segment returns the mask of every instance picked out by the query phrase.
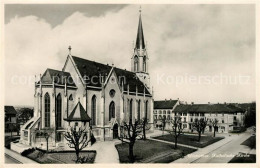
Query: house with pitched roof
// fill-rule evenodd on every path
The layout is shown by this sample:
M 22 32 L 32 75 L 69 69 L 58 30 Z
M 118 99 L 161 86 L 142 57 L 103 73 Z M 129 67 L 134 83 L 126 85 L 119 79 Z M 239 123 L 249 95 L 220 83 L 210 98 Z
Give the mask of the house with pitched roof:
M 14 129 L 15 126 L 16 128 L 17 120 L 17 112 L 13 106 L 4 106 L 5 114 L 5 132 L 9 132 L 10 130 L 10 129 Z M 13 131 L 15 130 L 11 130 Z
M 212 103 L 204 104 L 196 104 L 192 103 L 190 104 L 181 104 L 177 105 L 173 112 L 172 116 L 173 116 L 177 115 L 182 117 L 182 126 L 184 129 L 184 131 L 191 132 L 195 131 L 192 127 L 192 123 L 196 120 L 198 120 L 202 118 L 209 120 L 207 121 L 214 120 L 218 120 L 216 132 L 223 133 L 231 132 L 235 130 L 238 130 L 244 127 L 245 112 L 246 111 L 241 108 L 235 106 L 231 104 L 210 104 Z M 213 127 L 209 123 L 205 130 L 207 132 L 212 132 L 214 131 Z
M 140 13 L 135 47 L 131 59 L 131 71 L 121 69 L 112 65 L 104 64 L 89 60 L 87 55 L 79 57 L 71 54 L 71 47 L 69 47 L 69 54 L 62 70 L 47 69 L 35 84 L 34 103 L 34 117 L 22 126 L 20 143 L 38 147 L 46 142 L 34 135 L 35 129 L 50 128 L 55 130 L 50 140 L 50 144 L 54 147 L 67 143 L 63 135 L 70 126 L 85 126 L 90 133 L 99 141 L 112 140 L 117 138 L 120 133 L 120 126 L 122 122 L 132 120 L 140 120 L 146 116 L 152 128 L 153 124 L 153 94 L 149 83 L 150 79 L 148 68 L 148 64 L 149 58 L 146 49 L 142 25 L 141 12 Z
M 166 124 L 165 127 L 165 129 L 170 129 L 171 123 L 170 125 L 171 118 L 172 120 L 172 115 L 173 111 L 179 103 L 179 100 L 171 100 L 173 99 L 167 100 L 166 99 L 164 100 L 154 101 L 154 111 L 153 109 L 154 126 L 157 128 L 161 128 L 163 123 L 161 122 L 164 120 Z

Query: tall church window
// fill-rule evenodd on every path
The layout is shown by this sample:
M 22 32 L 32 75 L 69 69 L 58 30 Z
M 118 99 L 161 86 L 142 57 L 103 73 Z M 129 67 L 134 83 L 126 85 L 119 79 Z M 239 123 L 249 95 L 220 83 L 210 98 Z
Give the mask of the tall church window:
M 140 104 L 140 100 L 139 99 L 137 106 L 137 119 L 139 122 L 141 117 L 140 114 L 141 108 Z
M 138 57 L 136 55 L 134 58 L 134 71 L 137 72 L 138 70 Z
M 57 127 L 60 128 L 62 124 L 62 101 L 61 96 L 62 95 L 58 94 L 56 102 L 56 108 L 57 112 L 56 110 L 57 118 Z
M 96 125 L 96 98 L 95 94 L 92 98 L 91 105 L 91 113 L 92 121 L 91 119 L 92 125 Z
M 143 59 L 143 71 L 146 72 L 146 67 L 147 69 L 146 64 L 146 56 L 144 56 Z
M 145 117 L 147 120 L 148 114 L 148 101 L 145 101 Z
M 112 101 L 109 106 L 109 120 L 110 122 L 111 118 L 115 118 L 115 105 L 114 101 Z
M 129 118 L 132 122 L 132 98 L 129 103 Z
M 48 93 L 46 93 L 44 97 L 44 105 L 45 109 L 44 107 L 45 111 L 45 117 L 44 115 L 45 119 L 45 127 L 50 127 L 50 97 Z

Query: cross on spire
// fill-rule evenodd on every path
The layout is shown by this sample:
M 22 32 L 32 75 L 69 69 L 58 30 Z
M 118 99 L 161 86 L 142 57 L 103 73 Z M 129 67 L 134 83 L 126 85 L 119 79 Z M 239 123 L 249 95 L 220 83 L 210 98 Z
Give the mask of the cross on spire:
M 72 50 L 71 46 L 68 47 L 69 51 L 69 55 L 71 55 L 71 48 Z

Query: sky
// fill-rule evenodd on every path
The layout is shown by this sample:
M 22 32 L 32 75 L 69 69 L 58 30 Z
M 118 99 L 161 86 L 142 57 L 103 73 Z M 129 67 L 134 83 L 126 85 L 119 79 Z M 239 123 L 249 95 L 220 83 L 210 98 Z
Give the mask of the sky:
M 178 98 L 183 101 L 198 103 L 212 103 L 235 102 L 239 103 L 255 101 L 255 5 L 185 5 L 142 5 L 142 18 L 144 33 L 149 59 L 149 70 L 151 86 L 153 87 L 155 100 L 174 99 Z M 34 105 L 34 87 L 35 75 L 43 74 L 47 68 L 51 68 L 61 70 L 68 54 L 68 45 L 72 47 L 72 55 L 107 64 L 113 64 L 117 67 L 130 70 L 133 51 L 133 42 L 136 38 L 139 15 L 139 5 L 110 5 L 68 4 L 64 5 L 36 4 L 7 4 L 5 8 L 5 85 L 5 105 Z

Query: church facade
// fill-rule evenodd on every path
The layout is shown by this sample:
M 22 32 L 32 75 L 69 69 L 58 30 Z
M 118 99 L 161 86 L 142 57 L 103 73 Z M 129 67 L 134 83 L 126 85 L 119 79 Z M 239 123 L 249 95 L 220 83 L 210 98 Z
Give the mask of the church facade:
M 124 70 L 117 67 L 96 62 L 75 56 L 71 55 L 71 47 L 69 47 L 69 54 L 62 70 L 47 69 L 35 84 L 34 103 L 34 117 L 30 120 L 22 127 L 20 143 L 26 144 L 32 146 L 40 146 L 46 143 L 44 138 L 37 134 L 37 130 L 46 129 L 52 129 L 53 131 L 50 140 L 50 144 L 54 147 L 65 145 L 66 141 L 63 135 L 70 126 L 76 125 L 80 126 L 84 125 L 94 136 L 98 141 L 102 141 L 116 139 L 120 133 L 120 126 L 124 121 L 135 120 L 140 120 L 145 117 L 148 119 L 148 123 L 153 127 L 153 94 L 149 83 L 150 79 L 148 69 L 148 64 L 149 58 L 146 49 L 144 38 L 141 15 L 140 12 L 136 42 L 131 61 L 131 71 Z

